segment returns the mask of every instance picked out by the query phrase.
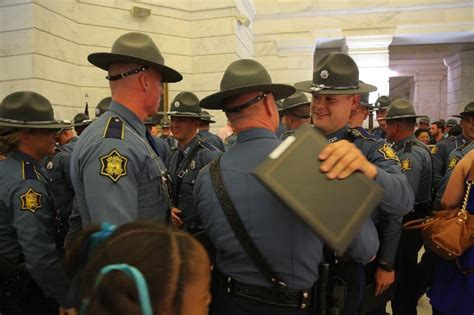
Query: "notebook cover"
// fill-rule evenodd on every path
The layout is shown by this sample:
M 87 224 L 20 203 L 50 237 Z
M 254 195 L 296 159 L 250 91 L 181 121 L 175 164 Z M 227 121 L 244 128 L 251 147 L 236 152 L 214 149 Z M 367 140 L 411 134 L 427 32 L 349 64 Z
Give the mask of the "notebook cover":
M 344 253 L 364 221 L 382 200 L 383 196 L 383 189 L 372 180 L 357 172 L 342 180 L 329 180 L 319 169 L 321 163 L 317 157 L 321 151 L 328 143 L 327 139 L 313 127 L 309 125 L 300 127 L 297 131 L 282 142 L 254 171 L 258 179 L 299 216 L 334 250 L 340 254 Z

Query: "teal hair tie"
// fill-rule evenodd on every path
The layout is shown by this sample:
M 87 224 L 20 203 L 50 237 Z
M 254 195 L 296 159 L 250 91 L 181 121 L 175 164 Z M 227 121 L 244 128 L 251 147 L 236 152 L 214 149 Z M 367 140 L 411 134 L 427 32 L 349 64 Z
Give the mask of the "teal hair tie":
M 134 281 L 138 291 L 141 310 L 143 315 L 153 315 L 153 313 L 147 285 L 146 281 L 142 273 L 136 268 L 127 264 L 114 264 L 112 265 L 108 265 L 102 268 L 96 280 L 93 290 L 97 288 L 104 276 L 112 271 L 120 271 L 131 277 Z M 84 315 L 89 303 L 89 299 L 84 299 L 80 314 Z

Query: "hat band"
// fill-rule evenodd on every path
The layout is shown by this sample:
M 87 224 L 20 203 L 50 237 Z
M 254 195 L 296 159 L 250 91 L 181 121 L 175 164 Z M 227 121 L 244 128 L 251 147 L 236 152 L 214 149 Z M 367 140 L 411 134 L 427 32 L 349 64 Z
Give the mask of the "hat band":
M 67 124 L 71 122 L 62 121 L 58 121 L 54 120 L 50 121 L 22 121 L 10 119 L 2 118 L 0 118 L 0 121 L 9 123 L 25 125 L 48 125 L 53 123 L 56 124 L 60 123 L 65 124 Z
M 118 80 L 123 79 L 131 75 L 139 73 L 144 71 L 149 67 L 145 66 L 141 66 L 141 67 L 120 73 L 116 75 L 112 75 L 106 76 L 106 79 L 110 81 L 114 81 Z
M 228 109 L 223 109 L 223 112 L 228 113 L 236 113 L 240 112 L 246 108 L 247 108 L 257 103 L 263 99 L 268 95 L 268 92 L 266 92 L 249 101 L 239 106 L 230 108 Z
M 313 84 L 311 87 L 311 92 L 315 92 L 316 93 L 322 90 L 328 89 L 335 90 L 346 90 L 357 89 L 360 87 L 356 86 L 327 86 L 322 84 L 316 85 L 318 84 Z

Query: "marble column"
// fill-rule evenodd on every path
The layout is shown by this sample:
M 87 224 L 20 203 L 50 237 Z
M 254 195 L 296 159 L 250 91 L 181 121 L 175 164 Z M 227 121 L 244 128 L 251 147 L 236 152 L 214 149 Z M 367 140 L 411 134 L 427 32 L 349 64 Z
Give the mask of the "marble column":
M 462 51 L 452 56 L 447 58 L 444 61 L 448 69 L 448 79 L 447 114 L 450 115 L 454 115 L 463 110 L 464 106 L 470 102 L 474 101 L 474 51 Z
M 444 82 L 445 75 L 441 73 L 419 72 L 415 76 L 415 87 L 414 104 L 417 114 L 422 115 L 426 115 L 430 117 L 431 121 L 435 121 L 441 118 L 446 119 L 447 113 L 446 114 L 445 100 L 443 100 L 440 91 L 442 91 L 441 83 Z

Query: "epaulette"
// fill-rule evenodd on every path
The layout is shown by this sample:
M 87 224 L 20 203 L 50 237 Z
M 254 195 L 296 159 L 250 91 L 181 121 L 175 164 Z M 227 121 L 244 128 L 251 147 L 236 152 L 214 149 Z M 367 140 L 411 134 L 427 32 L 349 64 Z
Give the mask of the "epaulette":
M 404 144 L 403 153 L 410 153 L 412 152 L 412 148 L 413 142 L 411 141 L 406 141 Z
M 28 180 L 31 179 L 35 180 L 39 180 L 39 176 L 34 165 L 31 162 L 27 161 L 22 161 L 22 176 L 24 180 Z
M 349 129 L 345 137 L 348 140 L 352 142 L 353 141 L 357 138 L 362 138 L 362 139 L 375 141 L 379 140 L 377 137 L 371 134 L 365 129 L 361 127 L 359 128 L 357 128 Z
M 110 117 L 105 127 L 103 137 L 106 138 L 112 138 L 124 140 L 124 124 L 122 120 L 118 117 Z
M 218 151 L 218 149 L 212 145 L 204 141 L 200 140 L 196 142 L 198 143 L 197 144 L 203 148 L 211 152 Z

